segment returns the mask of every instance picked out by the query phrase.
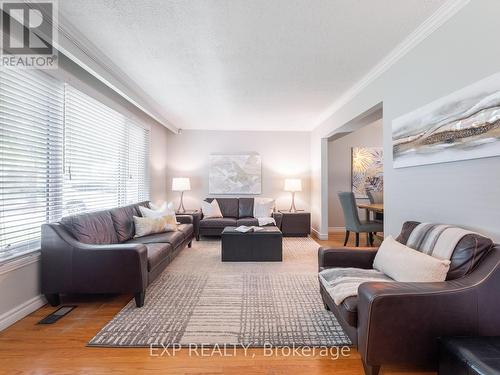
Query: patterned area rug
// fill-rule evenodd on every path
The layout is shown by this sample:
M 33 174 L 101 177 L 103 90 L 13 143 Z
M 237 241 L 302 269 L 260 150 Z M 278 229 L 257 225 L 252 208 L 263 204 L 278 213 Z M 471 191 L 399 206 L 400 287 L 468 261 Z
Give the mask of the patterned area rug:
M 176 344 L 241 345 L 253 347 L 263 347 L 265 343 L 277 346 L 330 346 L 351 345 L 349 340 L 331 312 L 325 310 L 320 296 L 317 275 L 317 254 L 318 244 L 310 238 L 284 238 L 283 262 L 220 262 L 220 241 L 208 239 L 193 243 L 193 247 L 184 249 L 157 280 L 148 288 L 144 307 L 136 308 L 133 299 L 89 342 L 89 346 L 135 347 L 170 345 Z

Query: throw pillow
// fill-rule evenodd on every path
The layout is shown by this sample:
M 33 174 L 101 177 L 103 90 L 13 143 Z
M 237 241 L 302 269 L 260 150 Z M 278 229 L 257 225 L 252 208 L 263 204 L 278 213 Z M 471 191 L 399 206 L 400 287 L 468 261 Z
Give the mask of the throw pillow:
M 396 281 L 405 282 L 441 282 L 445 280 L 450 266 L 450 261 L 436 258 L 418 251 L 410 248 L 398 242 L 392 236 L 388 236 L 382 243 L 378 251 L 374 261 L 373 268 L 382 272 Z
M 177 230 L 177 226 L 175 218 L 171 215 L 167 215 L 162 217 L 157 218 L 145 217 L 141 217 L 133 216 L 135 227 L 135 238 L 145 236 L 150 234 L 168 232 Z
M 211 203 L 204 201 L 201 202 L 201 209 L 204 217 L 207 218 L 222 218 L 223 216 L 218 203 L 217 199 L 213 199 Z
M 165 202 L 166 203 L 161 206 L 160 205 L 159 209 L 154 209 L 156 208 L 151 209 L 141 206 L 139 206 L 140 214 L 141 212 L 142 217 L 155 218 L 160 218 L 167 215 L 172 216 L 175 218 L 175 210 L 169 205 Z M 153 206 L 151 207 L 157 207 L 155 206 L 151 205 Z
M 163 203 L 158 205 L 152 202 L 149 203 L 151 209 L 157 211 L 164 211 L 169 210 L 175 212 L 175 210 L 173 202 L 168 202 L 164 201 Z
M 275 201 L 274 199 L 266 198 L 255 198 L 254 202 L 254 206 L 253 217 L 258 218 L 271 217 L 274 209 Z

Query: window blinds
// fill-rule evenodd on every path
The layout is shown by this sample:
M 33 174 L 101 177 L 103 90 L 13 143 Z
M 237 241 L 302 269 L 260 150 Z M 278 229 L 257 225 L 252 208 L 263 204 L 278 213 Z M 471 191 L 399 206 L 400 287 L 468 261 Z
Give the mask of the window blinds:
M 64 160 L 65 168 L 63 201 L 65 215 L 115 207 L 144 200 L 149 198 L 148 168 L 149 131 L 138 125 L 119 113 L 68 85 L 66 89 L 65 112 L 65 145 Z
M 20 252 L 30 251 L 39 247 L 40 225 L 61 216 L 63 125 L 63 112 L 64 84 L 40 72 L 33 70 L 13 70 L 5 69 L 0 72 L 0 211 L 0 260 L 3 254 L 14 249 Z
M 125 116 L 70 86 L 36 70 L 1 70 L 0 78 L 0 260 L 40 248 L 40 224 L 59 220 L 62 216 L 114 207 L 149 199 L 149 131 Z

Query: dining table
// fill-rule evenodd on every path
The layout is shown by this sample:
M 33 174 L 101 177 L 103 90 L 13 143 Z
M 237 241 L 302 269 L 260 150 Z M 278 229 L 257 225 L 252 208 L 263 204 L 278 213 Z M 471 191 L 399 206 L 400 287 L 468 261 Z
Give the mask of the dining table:
M 370 220 L 370 212 L 379 213 L 384 213 L 384 204 L 382 203 L 369 203 L 367 204 L 363 203 L 359 203 L 361 204 L 357 204 L 357 208 L 364 209 L 366 213 L 366 220 Z

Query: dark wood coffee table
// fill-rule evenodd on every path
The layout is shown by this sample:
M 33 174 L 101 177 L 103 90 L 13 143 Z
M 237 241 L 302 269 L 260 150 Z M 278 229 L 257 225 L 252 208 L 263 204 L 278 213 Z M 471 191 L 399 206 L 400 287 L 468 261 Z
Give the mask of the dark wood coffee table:
M 223 262 L 228 261 L 251 262 L 272 261 L 282 261 L 282 232 L 276 227 L 262 227 L 263 230 L 257 232 L 241 233 L 235 230 L 235 227 L 226 227 L 222 233 L 222 246 L 221 259 Z

